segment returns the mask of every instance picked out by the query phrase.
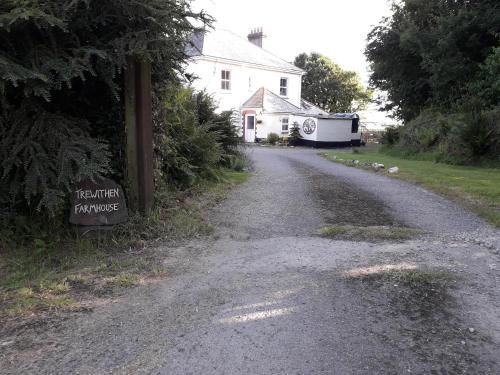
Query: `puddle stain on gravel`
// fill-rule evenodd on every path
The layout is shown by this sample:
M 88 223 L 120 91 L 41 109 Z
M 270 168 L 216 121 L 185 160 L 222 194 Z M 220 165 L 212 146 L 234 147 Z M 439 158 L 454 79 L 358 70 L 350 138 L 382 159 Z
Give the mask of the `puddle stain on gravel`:
M 421 363 L 418 369 L 413 369 L 412 373 L 437 375 L 460 374 L 496 374 L 497 363 L 489 349 L 485 347 L 488 343 L 483 340 L 481 334 L 469 331 L 469 329 L 455 312 L 459 306 L 457 301 L 450 292 L 450 288 L 454 288 L 458 280 L 454 275 L 443 271 L 424 271 L 410 267 L 394 268 L 392 267 L 366 267 L 367 272 L 344 272 L 340 278 L 353 291 L 353 295 L 360 298 L 359 308 L 370 307 L 370 314 L 374 314 L 380 320 L 387 320 L 391 322 L 391 327 L 375 332 L 384 345 L 397 345 L 396 350 L 407 350 L 415 354 Z
M 290 161 L 293 168 L 310 181 L 310 194 L 312 199 L 317 205 L 321 213 L 326 224 L 331 225 L 381 226 L 386 226 L 401 225 L 390 213 L 389 210 L 382 201 L 376 199 L 373 195 L 358 188 L 353 185 L 346 183 L 330 175 L 322 173 L 303 164 L 295 161 Z

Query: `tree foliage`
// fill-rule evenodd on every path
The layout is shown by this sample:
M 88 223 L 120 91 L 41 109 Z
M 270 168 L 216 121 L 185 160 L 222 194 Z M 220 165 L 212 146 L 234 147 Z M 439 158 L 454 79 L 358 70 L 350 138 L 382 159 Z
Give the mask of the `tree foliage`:
M 446 113 L 456 111 L 471 95 L 483 98 L 485 107 L 498 105 L 498 81 L 498 75 L 498 51 L 493 49 L 499 45 L 500 21 L 500 3 L 495 0 L 404 0 L 393 4 L 393 15 L 387 18 L 370 32 L 365 53 L 370 63 L 372 72 L 370 82 L 373 87 L 387 93 L 388 101 L 382 109 L 393 111 L 396 117 L 406 121 L 416 117 L 423 109 L 432 107 Z M 489 92 L 481 93 L 486 86 Z
M 303 53 L 295 58 L 294 64 L 306 72 L 302 81 L 302 94 L 303 98 L 329 112 L 354 112 L 358 110 L 363 109 L 370 99 L 371 93 L 363 87 L 357 74 L 351 71 L 346 71 L 326 57 L 316 53 L 307 54 Z
M 52 114 L 42 110 L 32 103 L 24 103 L 17 111 L 13 111 L 0 118 L 0 169 L 2 173 L 0 177 L 0 205 L 19 212 L 29 211 L 30 207 L 40 210 L 42 207 L 53 215 L 64 203 L 65 192 L 69 190 L 73 182 L 85 178 L 91 178 L 108 173 L 110 156 L 106 143 L 88 136 L 88 124 L 80 120 L 70 118 L 57 113 Z
M 2 118 L 2 135 L 8 135 L 8 140 L 2 143 L 2 156 L 11 152 L 16 159 L 2 160 L 0 174 L 2 190 L 7 186 L 17 205 L 54 211 L 73 182 L 85 177 L 111 173 L 117 178 L 122 178 L 125 163 L 122 85 L 122 74 L 128 58 L 132 56 L 153 62 L 155 96 L 159 94 L 168 81 L 176 80 L 186 59 L 184 47 L 191 33 L 197 29 L 192 24 L 206 24 L 211 21 L 205 14 L 192 12 L 186 0 L 1 0 L 0 5 L 0 114 Z M 65 174 L 55 170 L 64 165 Z M 70 155 L 66 165 L 60 159 Z M 24 196 L 24 206 L 17 201 Z M 42 139 L 43 133 L 52 139 Z

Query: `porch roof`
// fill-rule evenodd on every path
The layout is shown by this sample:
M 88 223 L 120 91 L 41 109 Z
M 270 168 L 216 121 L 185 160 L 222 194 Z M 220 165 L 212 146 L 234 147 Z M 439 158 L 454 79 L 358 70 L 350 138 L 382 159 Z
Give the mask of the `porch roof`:
M 277 95 L 272 92 L 264 87 L 260 87 L 242 106 L 242 110 L 244 108 L 261 108 L 264 113 L 296 113 L 301 111 L 301 109 Z

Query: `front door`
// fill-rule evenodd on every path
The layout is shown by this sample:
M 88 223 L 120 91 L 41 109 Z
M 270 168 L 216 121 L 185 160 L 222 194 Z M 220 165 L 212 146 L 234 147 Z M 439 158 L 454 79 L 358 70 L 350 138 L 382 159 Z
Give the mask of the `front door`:
M 246 115 L 245 118 L 245 142 L 251 142 L 251 143 L 255 142 L 255 115 Z

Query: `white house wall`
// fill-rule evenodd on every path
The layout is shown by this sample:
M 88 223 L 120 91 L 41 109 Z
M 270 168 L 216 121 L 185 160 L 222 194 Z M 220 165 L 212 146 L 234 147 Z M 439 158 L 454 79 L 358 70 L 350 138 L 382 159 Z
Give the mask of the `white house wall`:
M 194 81 L 192 86 L 197 90 L 206 90 L 215 100 L 218 104 L 218 111 L 224 111 L 234 109 L 240 109 L 241 105 L 253 94 L 260 88 L 264 87 L 279 95 L 280 91 L 280 78 L 288 78 L 288 96 L 284 98 L 296 106 L 300 106 L 301 90 L 301 75 L 257 68 L 244 64 L 205 60 L 202 56 L 191 60 L 187 68 L 187 72 L 199 78 Z M 227 70 L 231 71 L 231 90 L 221 90 L 221 70 Z
M 262 123 L 257 123 L 257 138 L 261 139 L 266 138 L 269 133 L 274 133 L 280 136 L 280 137 L 284 135 L 282 132 L 282 127 L 281 118 L 289 118 L 288 114 L 281 115 L 275 114 L 265 114 L 263 115 L 258 115 L 257 118 L 258 122 L 261 119 Z M 288 135 L 288 132 L 284 133 Z

